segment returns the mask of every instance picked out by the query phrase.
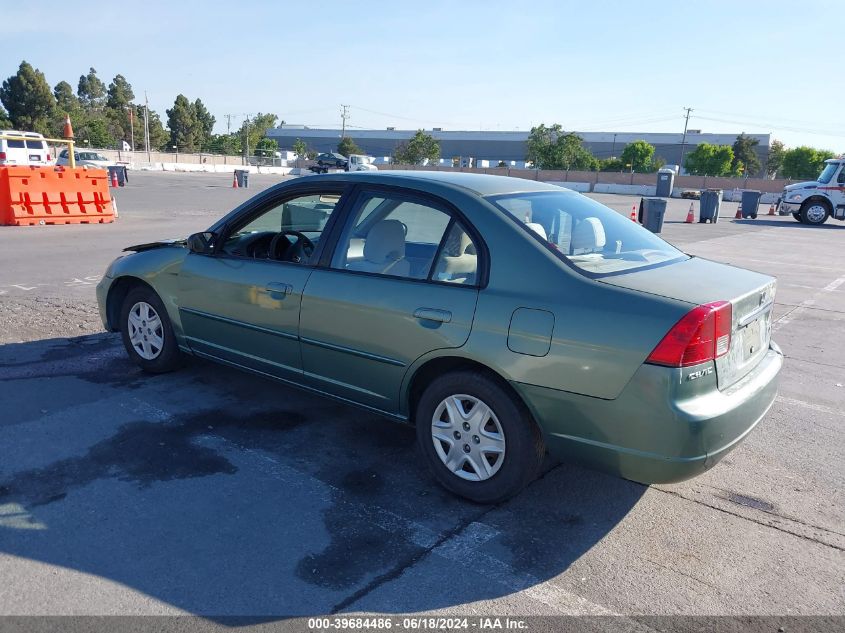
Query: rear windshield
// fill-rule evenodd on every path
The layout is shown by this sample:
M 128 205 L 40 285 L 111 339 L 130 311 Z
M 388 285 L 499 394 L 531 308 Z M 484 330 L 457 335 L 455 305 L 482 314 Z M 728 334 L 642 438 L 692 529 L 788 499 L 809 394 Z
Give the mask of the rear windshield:
M 26 140 L 26 147 L 29 149 L 41 150 L 42 151 L 46 149 L 44 141 L 36 140 Z
M 621 273 L 683 259 L 687 256 L 638 224 L 607 207 L 583 195 L 562 191 L 512 194 L 490 197 L 491 201 L 530 231 L 564 261 L 590 276 L 601 276 Z
M 107 159 L 94 152 L 80 152 L 79 154 L 75 154 L 75 158 L 79 160 L 98 160 L 103 161 Z
M 7 140 L 7 147 L 10 148 L 17 148 L 21 149 L 25 148 L 25 144 L 23 140 L 13 140 L 9 139 L 11 140 Z

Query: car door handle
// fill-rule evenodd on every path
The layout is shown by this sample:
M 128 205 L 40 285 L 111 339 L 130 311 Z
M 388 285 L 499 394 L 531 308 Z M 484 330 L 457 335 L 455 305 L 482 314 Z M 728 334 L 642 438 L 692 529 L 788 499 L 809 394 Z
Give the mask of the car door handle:
M 293 293 L 293 288 L 291 284 L 283 283 L 274 282 L 270 283 L 267 283 L 265 287 L 265 291 L 271 293 L 279 294 L 283 294 L 287 295 Z
M 431 308 L 419 308 L 413 313 L 414 318 L 445 323 L 449 323 L 452 318 L 452 314 L 450 311 Z

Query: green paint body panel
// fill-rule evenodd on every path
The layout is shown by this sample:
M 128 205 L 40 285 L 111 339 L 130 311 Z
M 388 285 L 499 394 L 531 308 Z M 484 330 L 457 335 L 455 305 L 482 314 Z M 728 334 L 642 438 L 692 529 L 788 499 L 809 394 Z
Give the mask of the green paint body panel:
M 644 483 L 676 481 L 704 472 L 751 430 L 774 402 L 782 356 L 774 345 L 751 370 L 728 388 L 719 389 L 714 362 L 679 370 L 643 364 L 651 351 L 678 320 L 696 304 L 748 293 L 772 278 L 695 258 L 650 269 L 596 279 L 580 274 L 558 258 L 483 196 L 518 191 L 561 191 L 557 187 L 527 180 L 441 172 L 361 172 L 307 178 L 278 185 L 233 211 L 209 230 L 216 231 L 262 198 L 302 187 L 371 185 L 394 186 L 432 196 L 461 213 L 475 229 L 489 255 L 486 285 L 480 288 L 385 277 L 314 266 L 189 253 L 184 245 L 165 245 L 121 258 L 112 264 L 96 290 L 105 327 L 118 330 L 114 307 L 109 308 L 110 291 L 135 278 L 149 284 L 162 298 L 182 349 L 401 419 L 413 419 L 410 403 L 413 378 L 428 363 L 442 358 L 463 359 L 484 365 L 507 381 L 526 404 L 541 429 L 550 452 L 561 459 L 573 459 Z M 287 293 L 273 292 L 271 284 L 287 284 Z
M 529 308 L 518 308 L 512 315 L 508 333 L 507 345 L 509 350 L 517 353 L 540 357 L 546 356 L 550 350 L 554 328 L 554 314 L 548 311 Z

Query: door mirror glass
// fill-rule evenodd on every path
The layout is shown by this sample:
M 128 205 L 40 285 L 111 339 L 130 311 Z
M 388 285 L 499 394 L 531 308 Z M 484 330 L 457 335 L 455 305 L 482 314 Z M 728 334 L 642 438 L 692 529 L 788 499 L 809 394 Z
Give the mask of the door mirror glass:
M 199 254 L 212 254 L 216 237 L 216 234 L 212 232 L 201 232 L 190 235 L 187 240 L 187 246 L 191 252 Z

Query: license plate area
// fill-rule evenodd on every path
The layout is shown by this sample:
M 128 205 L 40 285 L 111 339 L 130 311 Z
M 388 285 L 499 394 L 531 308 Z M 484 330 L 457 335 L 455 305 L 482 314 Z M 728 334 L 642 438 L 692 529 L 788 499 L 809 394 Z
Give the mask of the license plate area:
M 30 161 L 39 162 L 41 161 L 41 159 L 40 155 L 36 154 L 31 154 L 30 153 L 29 158 Z
M 742 358 L 743 362 L 747 361 L 760 351 L 763 346 L 763 341 L 762 334 L 763 330 L 760 317 L 748 325 L 741 330 L 742 352 Z

